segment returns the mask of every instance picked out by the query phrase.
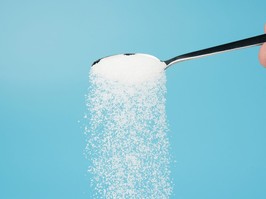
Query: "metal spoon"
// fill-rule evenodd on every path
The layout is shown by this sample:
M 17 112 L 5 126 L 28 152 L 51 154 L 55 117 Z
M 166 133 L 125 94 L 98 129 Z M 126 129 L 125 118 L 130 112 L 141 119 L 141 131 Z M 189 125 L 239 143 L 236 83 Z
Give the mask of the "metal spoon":
M 165 69 L 174 64 L 180 62 L 193 59 L 202 57 L 216 54 L 233 50 L 255 46 L 263 44 L 266 40 L 266 34 L 261 34 L 263 35 L 260 35 L 233 42 L 204 49 L 177 56 L 173 58 L 169 59 L 165 61 L 160 61 L 165 63 Z M 93 66 L 100 62 L 101 60 L 110 58 L 111 57 L 116 56 L 115 55 L 102 58 L 94 62 L 92 65 Z M 131 56 L 137 54 L 135 53 L 125 53 L 124 56 Z M 153 59 L 157 59 L 158 58 L 148 55 L 146 55 Z M 146 54 L 141 54 L 144 55 Z

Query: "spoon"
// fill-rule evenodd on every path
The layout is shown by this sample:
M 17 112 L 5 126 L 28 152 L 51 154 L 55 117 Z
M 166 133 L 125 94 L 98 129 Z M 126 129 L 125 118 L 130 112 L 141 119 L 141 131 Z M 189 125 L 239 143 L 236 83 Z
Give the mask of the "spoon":
M 158 60 L 165 63 L 165 68 L 163 69 L 167 69 L 170 66 L 179 62 L 198 58 L 202 57 L 216 54 L 220 53 L 239 49 L 244 48 L 260 45 L 266 42 L 266 34 L 261 34 L 263 35 L 260 35 L 244 39 L 216 46 L 192 52 L 174 57 L 165 61 Z M 110 56 L 102 58 L 94 62 L 92 65 L 93 66 L 95 65 L 104 59 L 104 60 L 112 58 L 118 55 L 112 55 L 114 56 Z M 137 54 L 139 53 L 126 53 L 121 55 L 125 56 L 132 56 Z M 147 54 L 141 54 L 143 55 L 147 55 L 149 58 L 159 60 L 155 57 L 151 56 Z

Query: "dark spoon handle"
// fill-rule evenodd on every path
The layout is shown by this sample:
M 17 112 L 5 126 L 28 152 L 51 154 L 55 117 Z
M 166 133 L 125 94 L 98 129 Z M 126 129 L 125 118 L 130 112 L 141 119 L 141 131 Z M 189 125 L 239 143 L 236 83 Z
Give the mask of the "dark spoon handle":
M 165 62 L 167 66 L 166 68 L 170 67 L 169 66 L 178 62 L 184 61 L 188 60 L 202 57 L 215 54 L 233 50 L 260 45 L 266 42 L 266 34 L 261 34 L 263 35 L 260 35 L 252 37 L 237 41 L 221 45 L 205 49 L 177 56 L 168 60 L 164 61 Z

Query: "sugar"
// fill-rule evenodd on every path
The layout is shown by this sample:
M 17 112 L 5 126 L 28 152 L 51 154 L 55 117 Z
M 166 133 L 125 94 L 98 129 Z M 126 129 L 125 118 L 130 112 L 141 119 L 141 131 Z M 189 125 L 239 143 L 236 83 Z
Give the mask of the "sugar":
M 167 134 L 168 130 L 167 126 L 165 108 L 166 79 L 164 71 L 165 64 L 150 56 L 139 54 L 134 55 L 118 55 L 106 58 L 102 60 L 91 68 L 89 79 L 90 79 L 90 86 L 87 98 L 87 103 L 88 113 L 85 115 L 88 121 L 85 130 L 87 138 L 86 154 L 90 162 L 89 171 L 92 176 L 92 183 L 95 198 L 137 198 L 135 199 L 157 198 L 162 199 L 170 197 L 172 190 L 169 165 L 170 164 L 169 143 Z
M 163 72 L 166 66 L 166 64 L 158 59 L 150 55 L 142 54 L 135 54 L 133 55 L 117 55 L 109 57 L 103 59 L 98 63 L 92 67 L 92 73 L 103 77 L 107 79 L 120 82 L 126 84 L 134 84 L 143 82 L 153 78 L 155 78 Z

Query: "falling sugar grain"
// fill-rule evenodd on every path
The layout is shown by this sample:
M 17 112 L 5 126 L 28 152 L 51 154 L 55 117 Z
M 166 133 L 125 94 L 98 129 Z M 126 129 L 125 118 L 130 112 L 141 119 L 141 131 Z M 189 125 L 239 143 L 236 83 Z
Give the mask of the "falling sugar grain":
M 89 77 L 90 83 L 89 92 L 87 96 L 88 120 L 85 130 L 87 137 L 86 155 L 90 161 L 89 171 L 93 177 L 92 182 L 95 198 L 124 198 L 145 199 L 150 198 L 162 199 L 170 197 L 172 189 L 169 166 L 170 161 L 169 148 L 169 141 L 167 135 L 167 128 L 165 106 L 166 79 L 164 69 L 166 65 L 153 57 L 142 54 L 136 54 L 132 55 L 118 55 L 103 59 L 92 66 Z

